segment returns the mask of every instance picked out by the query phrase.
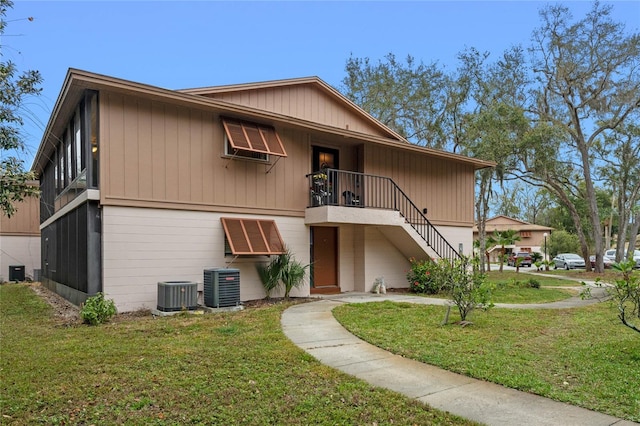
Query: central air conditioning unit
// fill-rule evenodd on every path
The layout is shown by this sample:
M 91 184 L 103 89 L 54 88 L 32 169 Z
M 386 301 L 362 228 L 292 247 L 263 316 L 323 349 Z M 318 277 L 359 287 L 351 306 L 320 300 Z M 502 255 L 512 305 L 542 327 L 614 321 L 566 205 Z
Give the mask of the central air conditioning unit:
M 158 283 L 157 310 L 165 312 L 173 312 L 187 310 L 195 310 L 197 307 L 197 283 L 186 281 L 167 281 Z
M 23 265 L 10 265 L 9 268 L 9 281 L 12 281 L 21 282 L 25 281 L 25 266 Z
M 204 270 L 204 300 L 205 306 L 213 308 L 240 306 L 240 275 L 238 269 L 226 268 L 211 268 Z

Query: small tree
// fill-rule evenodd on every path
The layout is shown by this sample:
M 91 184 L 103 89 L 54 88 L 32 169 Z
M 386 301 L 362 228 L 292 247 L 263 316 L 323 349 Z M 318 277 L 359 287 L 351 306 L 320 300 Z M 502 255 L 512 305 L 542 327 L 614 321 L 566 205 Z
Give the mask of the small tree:
M 606 287 L 606 291 L 610 301 L 614 304 L 618 312 L 618 317 L 624 325 L 637 332 L 640 333 L 640 275 L 632 270 L 636 263 L 632 260 L 628 260 L 612 264 L 612 269 L 621 273 L 620 279 L 616 279 L 612 284 Z M 586 299 L 591 297 L 591 292 L 589 286 L 582 292 L 581 297 Z M 603 286 L 599 277 L 596 281 L 597 286 Z M 582 282 L 585 287 L 586 283 Z
M 515 242 L 520 240 L 519 236 L 515 230 L 508 229 L 503 231 L 494 231 L 493 238 L 501 247 L 500 266 L 499 271 L 503 273 L 503 266 L 506 255 L 506 246 L 515 244 Z
M 514 264 L 516 268 L 516 273 L 519 273 L 520 266 L 523 260 L 525 260 L 521 257 L 517 256 L 514 259 Z
M 639 333 L 640 333 L 640 276 L 632 270 L 635 265 L 634 259 L 612 264 L 612 269 L 622 273 L 621 279 L 615 280 L 614 285 L 608 288 L 608 293 L 618 310 L 618 317 L 624 325 Z
M 466 322 L 469 314 L 475 309 L 481 308 L 485 310 L 492 307 L 491 297 L 492 285 L 485 282 L 485 274 L 481 273 L 477 267 L 470 268 L 471 258 L 463 256 L 452 264 L 447 262 L 441 264 L 442 268 L 441 275 L 445 282 L 445 287 L 453 303 L 457 308 L 462 322 Z

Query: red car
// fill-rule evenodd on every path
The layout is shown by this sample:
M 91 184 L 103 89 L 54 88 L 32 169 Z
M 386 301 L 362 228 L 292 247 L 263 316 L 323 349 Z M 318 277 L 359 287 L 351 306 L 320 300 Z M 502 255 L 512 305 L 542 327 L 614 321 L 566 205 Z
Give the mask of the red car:
M 519 265 L 522 266 L 532 267 L 532 259 L 530 253 L 526 252 L 518 252 L 516 253 L 511 253 L 507 261 L 507 265 L 510 266 L 516 266 L 516 258 L 520 258 L 523 260 L 521 260 Z
M 605 256 L 603 257 L 604 267 L 606 269 L 611 269 L 613 263 L 614 263 L 609 257 Z M 590 263 L 592 269 L 595 268 L 595 255 L 591 255 L 589 258 Z

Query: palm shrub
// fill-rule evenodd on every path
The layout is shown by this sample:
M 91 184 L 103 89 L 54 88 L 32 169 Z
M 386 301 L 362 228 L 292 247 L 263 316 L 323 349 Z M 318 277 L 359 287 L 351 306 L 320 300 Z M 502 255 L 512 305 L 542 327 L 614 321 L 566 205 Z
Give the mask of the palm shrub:
M 531 255 L 532 262 L 535 264 L 536 263 L 542 261 L 543 257 L 543 256 L 541 253 L 537 252 L 532 252 Z
M 282 261 L 281 277 L 280 278 L 285 288 L 285 293 L 284 298 L 288 300 L 291 289 L 298 287 L 303 284 L 307 269 L 309 265 L 304 265 L 300 262 L 294 259 L 291 253 L 287 249 L 287 252 L 281 255 Z
M 304 265 L 295 259 L 290 249 L 286 248 L 285 252 L 277 256 L 269 264 L 259 264 L 257 267 L 260 278 L 267 293 L 267 297 L 270 297 L 271 292 L 283 285 L 285 291 L 284 296 L 285 300 L 289 298 L 291 290 L 300 286 L 304 283 L 304 279 L 309 265 Z
M 257 264 L 257 271 L 264 288 L 266 292 L 267 298 L 271 298 L 271 293 L 278 287 L 280 283 L 280 279 L 279 256 L 272 259 L 269 263 L 265 264 Z

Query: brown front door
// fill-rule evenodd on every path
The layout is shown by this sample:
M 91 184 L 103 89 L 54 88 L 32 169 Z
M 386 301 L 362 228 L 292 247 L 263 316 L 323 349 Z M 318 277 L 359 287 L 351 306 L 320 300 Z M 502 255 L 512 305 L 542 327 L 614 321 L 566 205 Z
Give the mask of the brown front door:
M 340 291 L 338 280 L 338 228 L 334 227 L 311 227 L 311 250 L 312 272 L 312 282 L 311 293 L 316 294 L 339 293 Z

